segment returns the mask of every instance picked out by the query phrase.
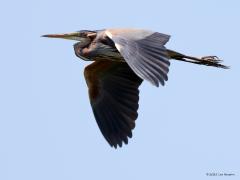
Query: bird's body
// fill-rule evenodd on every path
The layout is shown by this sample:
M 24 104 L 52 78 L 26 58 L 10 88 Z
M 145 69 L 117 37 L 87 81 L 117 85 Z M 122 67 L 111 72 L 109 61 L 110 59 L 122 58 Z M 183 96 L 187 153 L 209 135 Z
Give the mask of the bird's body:
M 189 56 L 170 50 L 166 49 L 165 45 L 171 36 L 160 33 L 147 30 L 133 29 L 108 29 L 104 30 L 92 31 L 85 30 L 73 33 L 65 34 L 44 35 L 44 37 L 62 38 L 80 41 L 74 45 L 74 49 L 76 56 L 86 61 L 95 61 L 84 69 L 84 74 L 89 90 L 89 96 L 94 115 L 102 134 L 111 146 L 117 147 L 117 145 L 122 146 L 122 142 L 128 144 L 128 137 L 132 137 L 132 130 L 135 126 L 135 121 L 138 115 L 137 111 L 138 109 L 139 92 L 138 88 L 141 84 L 143 80 L 147 80 L 155 86 L 164 85 L 168 78 L 168 74 L 170 63 L 170 59 L 178 60 L 198 64 L 224 68 L 228 68 L 221 64 L 219 59 L 214 56 L 210 56 L 199 58 Z

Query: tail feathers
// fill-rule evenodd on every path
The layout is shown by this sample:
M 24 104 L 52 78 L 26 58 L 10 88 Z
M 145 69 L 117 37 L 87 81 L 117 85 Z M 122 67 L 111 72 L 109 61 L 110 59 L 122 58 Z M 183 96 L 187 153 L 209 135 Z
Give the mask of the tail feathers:
M 211 66 L 225 69 L 229 69 L 229 67 L 222 64 L 221 65 L 222 60 L 221 60 L 216 56 L 207 56 L 199 58 L 185 55 L 171 50 L 167 50 L 169 57 L 172 59 L 178 60 L 191 63 L 202 65 Z

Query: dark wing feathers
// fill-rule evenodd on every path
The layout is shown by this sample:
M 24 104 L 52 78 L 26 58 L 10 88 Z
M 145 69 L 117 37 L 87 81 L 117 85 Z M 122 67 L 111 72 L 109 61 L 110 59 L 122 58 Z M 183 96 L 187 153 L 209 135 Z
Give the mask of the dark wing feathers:
M 139 92 L 138 88 L 143 80 L 137 76 L 126 63 L 122 62 L 103 61 L 95 62 L 85 68 L 84 74 L 86 79 L 89 90 L 90 101 L 96 121 L 103 135 L 110 145 L 116 148 L 118 144 L 121 148 L 123 141 L 126 145 L 128 142 L 128 137 L 132 138 L 132 130 L 135 126 L 135 121 L 138 115 L 137 110 L 138 110 Z
M 111 30 L 106 30 L 106 35 L 114 41 L 116 47 L 128 64 L 133 70 L 137 75 L 143 79 L 147 80 L 158 87 L 160 82 L 164 86 L 164 81 L 168 80 L 167 74 L 169 70 L 170 63 L 167 51 L 164 46 L 169 40 L 170 36 L 161 33 L 142 30 L 129 30 L 129 34 L 127 30 L 118 31 L 109 29 Z
M 111 39 L 117 49 L 126 61 L 126 63 L 122 62 L 106 61 L 97 61 L 86 67 L 84 73 L 89 90 L 89 96 L 94 115 L 98 125 L 103 135 L 110 145 L 115 147 L 120 146 L 121 148 L 123 141 L 126 145 L 128 142 L 128 138 L 132 138 L 132 130 L 135 126 L 135 121 L 138 115 L 137 110 L 138 110 L 139 92 L 138 88 L 142 82 L 143 78 L 158 87 L 160 82 L 163 86 L 165 81 L 169 80 L 167 74 L 169 70 L 170 63 L 167 51 L 164 46 L 169 40 L 170 36 L 160 33 L 142 30 L 116 29 L 110 29 L 105 31 L 106 36 Z

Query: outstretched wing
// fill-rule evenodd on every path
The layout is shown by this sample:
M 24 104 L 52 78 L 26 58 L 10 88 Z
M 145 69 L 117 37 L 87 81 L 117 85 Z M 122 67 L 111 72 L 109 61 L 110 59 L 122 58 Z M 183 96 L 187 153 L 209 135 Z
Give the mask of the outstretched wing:
M 168 80 L 167 72 L 168 74 L 170 64 L 168 54 L 166 49 L 164 46 L 168 41 L 170 37 L 169 35 L 161 34 L 161 33 L 144 30 L 126 29 L 109 29 L 104 32 L 114 42 L 116 47 L 120 53 L 124 58 L 133 71 L 141 78 L 147 80 L 156 86 L 159 86 L 159 82 L 164 86 L 164 81 Z
M 128 142 L 128 137 L 132 138 L 132 130 L 135 126 L 135 121 L 138 115 L 137 110 L 138 110 L 139 92 L 138 88 L 143 80 L 137 76 L 126 63 L 122 62 L 102 61 L 98 61 L 91 64 L 85 68 L 84 73 L 85 77 L 89 90 L 89 96 L 94 115 L 98 125 L 103 135 L 110 145 L 116 148 L 118 144 L 121 148 L 123 141 L 126 145 Z

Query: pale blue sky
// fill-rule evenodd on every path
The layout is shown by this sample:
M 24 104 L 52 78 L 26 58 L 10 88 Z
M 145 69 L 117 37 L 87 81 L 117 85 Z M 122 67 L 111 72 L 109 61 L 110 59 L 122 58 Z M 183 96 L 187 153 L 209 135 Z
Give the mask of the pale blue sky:
M 213 179 L 205 174 L 209 172 L 222 173 L 234 173 L 235 177 L 222 177 L 226 179 L 239 179 L 240 173 L 240 147 L 239 143 L 240 131 L 240 84 L 240 61 L 239 57 L 240 27 L 239 21 L 240 15 L 240 2 L 236 0 L 229 1 L 207 0 L 196 1 L 190 0 L 157 0 L 139 1 L 135 0 L 107 1 L 83 1 L 79 0 L 57 1 L 7 1 L 1 3 L 1 66 L 0 77 L 1 81 L 0 98 L 0 180 L 50 180 L 113 179 L 117 180 L 128 179 L 157 179 L 172 180 L 176 179 L 193 180 Z M 130 27 L 150 29 L 172 35 L 167 47 L 187 54 L 199 56 L 206 55 L 217 55 L 225 61 L 224 63 L 231 66 L 231 70 L 226 70 L 200 66 L 179 62 L 172 62 L 169 75 L 169 80 L 164 87 L 156 88 L 146 82 L 141 86 L 139 116 L 133 136 L 128 145 L 116 150 L 110 147 L 102 136 L 94 119 L 87 95 L 87 89 L 83 75 L 83 69 L 88 64 L 75 57 L 71 41 L 40 38 L 41 34 L 69 32 L 84 29 L 102 29 L 108 27 Z

